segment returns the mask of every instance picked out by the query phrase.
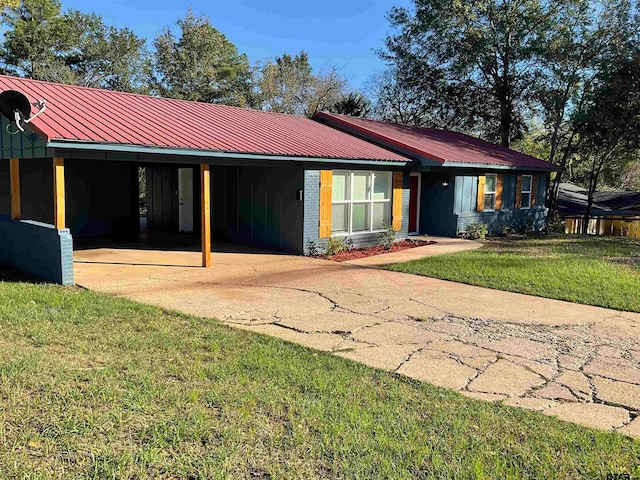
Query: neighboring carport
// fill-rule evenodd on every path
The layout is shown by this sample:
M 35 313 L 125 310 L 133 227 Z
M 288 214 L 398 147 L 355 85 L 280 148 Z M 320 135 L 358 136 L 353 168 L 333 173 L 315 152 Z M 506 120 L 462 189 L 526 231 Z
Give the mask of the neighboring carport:
M 318 238 L 319 170 L 339 168 L 402 170 L 410 163 L 407 158 L 305 118 L 210 104 L 196 103 L 0 76 L 0 89 L 23 92 L 31 101 L 46 100 L 47 110 L 26 127 L 25 132 L 12 135 L 6 129 L 10 121 L 2 119 L 0 178 L 0 216 L 0 232 L 7 240 L 0 247 L 0 260 L 47 280 L 65 284 L 73 283 L 72 242 L 79 244 L 88 239 L 103 238 L 127 242 L 137 239 L 140 230 L 139 199 L 139 171 L 146 171 L 147 228 L 201 236 L 202 266 L 209 266 L 212 239 L 294 253 L 303 253 L 305 238 Z

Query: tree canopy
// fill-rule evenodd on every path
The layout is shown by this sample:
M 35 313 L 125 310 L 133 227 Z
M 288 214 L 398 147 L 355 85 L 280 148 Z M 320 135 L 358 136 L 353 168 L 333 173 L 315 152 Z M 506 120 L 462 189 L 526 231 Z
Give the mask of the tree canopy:
M 195 15 L 190 8 L 185 17 L 177 21 L 180 32 L 178 37 L 167 27 L 153 42 L 153 71 L 151 81 L 152 92 L 162 96 L 203 102 L 220 103 L 238 106 L 245 106 L 249 103 L 250 89 L 250 68 L 246 55 L 239 53 L 235 45 L 211 24 L 209 18 Z
M 347 84 L 346 80 L 334 69 L 314 74 L 306 52 L 302 51 L 292 57 L 288 52 L 272 60 L 268 59 L 258 67 L 256 83 L 258 103 L 259 107 L 265 110 L 296 115 L 311 116 L 318 111 L 325 110 L 333 106 L 344 97 Z
M 119 29 L 105 24 L 100 16 L 75 10 L 61 11 L 61 4 L 56 0 L 23 0 L 16 6 L 3 9 L 2 21 L 6 29 L 5 37 L 0 53 L 0 65 L 5 73 L 43 80 L 128 91 L 144 90 L 146 52 L 144 39 L 138 37 L 128 28 Z

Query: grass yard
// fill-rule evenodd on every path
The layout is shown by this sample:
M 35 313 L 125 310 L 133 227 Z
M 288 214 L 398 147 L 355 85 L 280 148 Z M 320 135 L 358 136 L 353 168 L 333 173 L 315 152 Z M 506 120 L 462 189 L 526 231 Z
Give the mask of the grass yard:
M 275 339 L 225 327 L 216 321 L 187 316 L 72 288 L 0 282 L 0 478 L 191 478 L 337 478 L 360 479 L 391 478 L 460 478 L 603 479 L 609 473 L 640 475 L 640 443 L 620 435 L 599 432 L 523 410 L 471 400 L 449 391 L 413 381 Z
M 467 252 L 431 257 L 391 266 L 392 270 L 433 277 L 508 291 L 517 292 L 628 311 L 640 312 L 640 240 L 611 237 L 554 236 L 535 238 L 502 238 L 486 240 L 482 249 Z

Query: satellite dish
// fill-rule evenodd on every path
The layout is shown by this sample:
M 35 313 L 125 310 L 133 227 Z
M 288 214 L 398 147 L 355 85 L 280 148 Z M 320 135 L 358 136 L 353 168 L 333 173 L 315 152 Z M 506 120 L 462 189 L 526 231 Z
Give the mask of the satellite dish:
M 31 103 L 23 93 L 13 90 L 7 90 L 0 93 L 0 113 L 16 126 L 15 130 L 11 128 L 11 124 L 7 125 L 7 131 L 11 134 L 16 134 L 24 131 L 24 125 L 30 122 L 45 110 L 46 106 L 45 101 L 41 100 Z M 32 105 L 38 108 L 38 111 L 31 117 L 31 107 Z

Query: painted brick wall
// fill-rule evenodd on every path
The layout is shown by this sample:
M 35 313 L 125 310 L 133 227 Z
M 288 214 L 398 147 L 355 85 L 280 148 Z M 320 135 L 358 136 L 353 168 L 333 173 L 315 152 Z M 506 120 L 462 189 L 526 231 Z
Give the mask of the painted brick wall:
M 57 230 L 54 226 L 30 220 L 15 221 L 5 216 L 0 216 L 0 263 L 8 264 L 24 272 L 46 281 L 66 285 L 73 285 L 73 241 L 69 229 Z
M 304 208 L 303 237 L 303 242 L 305 246 L 305 254 L 307 254 L 306 245 L 308 241 L 312 241 L 318 243 L 319 239 L 319 217 L 320 195 L 320 170 L 305 170 L 304 175 Z
M 502 226 L 507 225 L 517 230 L 521 229 L 528 223 L 536 229 L 542 228 L 545 223 L 547 211 L 543 206 L 524 210 L 506 210 L 483 212 L 473 212 L 458 214 L 457 219 L 457 225 L 458 233 L 464 232 L 470 224 L 480 222 L 488 225 L 489 234 L 499 234 Z

